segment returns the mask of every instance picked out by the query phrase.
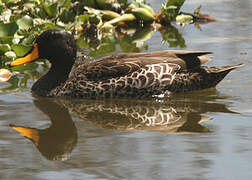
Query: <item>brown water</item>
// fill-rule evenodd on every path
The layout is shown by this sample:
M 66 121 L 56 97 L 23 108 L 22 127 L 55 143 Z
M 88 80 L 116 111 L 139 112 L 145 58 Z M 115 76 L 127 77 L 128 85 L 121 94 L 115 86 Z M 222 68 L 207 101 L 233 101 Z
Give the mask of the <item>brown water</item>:
M 252 88 L 251 73 L 252 61 L 252 19 L 252 2 L 248 0 L 213 0 L 209 1 L 189 0 L 183 5 L 183 11 L 190 12 L 199 4 L 203 5 L 202 11 L 209 14 L 218 19 L 215 23 L 200 25 L 201 30 L 197 29 L 192 25 L 185 26 L 184 28 L 174 25 L 183 36 L 186 45 L 184 49 L 214 51 L 214 59 L 208 65 L 221 65 L 241 63 L 245 63 L 245 66 L 232 72 L 214 89 L 173 96 L 167 99 L 130 100 L 125 99 L 103 100 L 65 100 L 36 98 L 31 95 L 29 89 L 34 80 L 28 80 L 28 87 L 20 89 L 24 85 L 18 84 L 19 89 L 6 90 L 0 94 L 0 179 L 7 179 L 137 179 L 163 179 L 180 180 L 191 179 L 226 180 L 234 179 L 250 180 L 252 175 Z M 168 43 L 163 43 L 159 32 L 155 32 L 151 39 L 147 41 L 148 51 L 172 49 Z M 160 7 L 161 0 L 149 1 L 156 8 Z M 2 90 L 9 84 L 0 84 Z

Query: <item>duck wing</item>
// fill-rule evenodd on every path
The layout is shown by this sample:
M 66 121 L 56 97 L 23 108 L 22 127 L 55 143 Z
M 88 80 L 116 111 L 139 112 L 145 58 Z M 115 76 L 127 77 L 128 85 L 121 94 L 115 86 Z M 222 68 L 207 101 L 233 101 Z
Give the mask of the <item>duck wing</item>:
M 211 52 L 199 51 L 190 51 L 176 50 L 174 51 L 169 50 L 165 51 L 150 52 L 136 53 L 124 53 L 107 56 L 91 61 L 87 63 L 80 64 L 75 70 L 74 74 L 78 76 L 83 75 L 87 80 L 94 81 L 98 81 L 125 76 L 131 74 L 136 71 L 139 71 L 153 65 L 168 65 L 170 69 L 175 72 L 180 69 L 184 70 L 196 68 L 205 63 L 209 61 L 211 58 L 210 56 L 206 56 L 207 54 L 211 54 Z

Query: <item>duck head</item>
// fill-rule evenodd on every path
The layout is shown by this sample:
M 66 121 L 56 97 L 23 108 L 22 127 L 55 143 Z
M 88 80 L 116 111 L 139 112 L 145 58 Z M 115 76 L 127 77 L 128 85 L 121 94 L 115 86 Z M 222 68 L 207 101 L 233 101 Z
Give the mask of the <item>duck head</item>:
M 49 71 L 43 76 L 34 83 L 32 87 L 32 92 L 37 95 L 42 96 L 50 96 L 49 92 L 66 81 L 74 63 L 76 58 L 77 48 L 75 40 L 73 36 L 66 31 L 61 29 L 53 29 L 42 32 L 36 39 L 30 51 L 22 57 L 12 62 L 9 66 L 18 66 L 27 63 L 32 62 L 38 59 L 47 59 L 51 63 L 51 67 Z
M 38 36 L 35 41 L 30 51 L 26 53 L 23 57 L 19 58 L 11 63 L 11 66 L 17 66 L 22 65 L 26 63 L 32 62 L 38 59 L 46 59 L 50 61 L 52 65 L 57 65 L 61 64 L 62 66 L 62 60 L 63 61 L 68 61 L 63 63 L 68 64 L 73 64 L 76 58 L 77 46 L 74 38 L 71 34 L 66 31 L 62 29 L 51 29 L 46 31 L 45 31 Z

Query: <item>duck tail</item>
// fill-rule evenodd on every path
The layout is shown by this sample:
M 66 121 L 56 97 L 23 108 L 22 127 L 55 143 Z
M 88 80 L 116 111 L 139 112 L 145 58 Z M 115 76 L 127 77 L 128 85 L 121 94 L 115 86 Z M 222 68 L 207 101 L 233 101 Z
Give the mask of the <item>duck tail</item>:
M 185 92 L 199 90 L 215 87 L 230 71 L 239 67 L 243 66 L 243 64 L 236 64 L 238 65 L 233 65 L 217 67 L 211 67 L 201 66 L 200 68 L 184 72 L 177 73 L 172 84 L 166 87 L 166 91 L 167 90 L 172 93 L 183 92 Z
M 205 88 L 208 88 L 215 87 L 220 81 L 224 79 L 227 74 L 231 71 L 239 67 L 241 67 L 245 64 L 238 64 L 236 65 L 232 65 L 216 67 L 204 67 L 204 69 L 209 75 L 207 79 L 208 79 L 208 83 L 210 83 L 206 86 L 210 86 Z

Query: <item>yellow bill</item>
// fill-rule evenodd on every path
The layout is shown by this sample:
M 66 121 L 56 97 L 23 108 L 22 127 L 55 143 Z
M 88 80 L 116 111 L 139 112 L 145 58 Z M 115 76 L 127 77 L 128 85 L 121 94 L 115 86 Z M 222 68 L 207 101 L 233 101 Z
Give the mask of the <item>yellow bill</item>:
M 35 43 L 33 46 L 32 51 L 23 57 L 19 58 L 15 60 L 11 63 L 11 66 L 16 66 L 23 65 L 23 64 L 31 62 L 37 59 L 38 59 L 39 55 L 38 49 L 38 45 Z
M 17 131 L 21 134 L 21 136 L 25 137 L 33 141 L 36 146 L 38 146 L 39 142 L 39 133 L 37 129 L 31 128 L 26 127 L 18 126 L 11 125 L 12 128 Z

